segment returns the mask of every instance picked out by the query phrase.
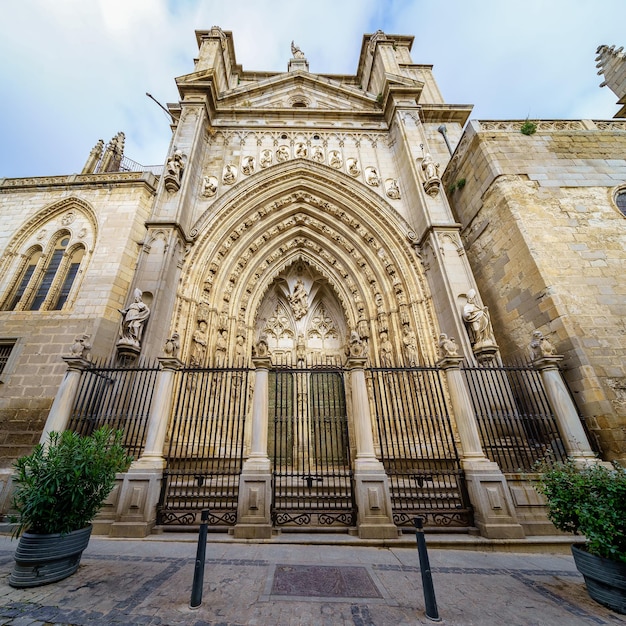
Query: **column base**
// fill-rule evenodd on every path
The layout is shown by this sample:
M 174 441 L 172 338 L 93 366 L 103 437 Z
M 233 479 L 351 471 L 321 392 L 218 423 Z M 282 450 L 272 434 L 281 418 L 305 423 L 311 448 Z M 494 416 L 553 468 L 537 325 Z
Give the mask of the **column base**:
M 397 539 L 401 533 L 393 522 L 391 502 L 388 480 L 384 470 L 363 472 L 357 469 L 354 476 L 355 494 L 358 510 L 357 522 L 359 539 Z
M 272 491 L 271 481 L 272 477 L 270 470 L 257 472 L 252 471 L 245 467 L 240 477 L 237 522 L 232 532 L 234 537 L 253 539 L 270 538 L 272 534 L 271 512 L 270 511 Z
M 463 461 L 463 466 L 469 497 L 474 509 L 474 525 L 479 529 L 481 536 L 492 539 L 507 539 L 524 538 L 525 534 L 522 526 L 518 520 L 506 480 L 498 465 L 490 461 Z

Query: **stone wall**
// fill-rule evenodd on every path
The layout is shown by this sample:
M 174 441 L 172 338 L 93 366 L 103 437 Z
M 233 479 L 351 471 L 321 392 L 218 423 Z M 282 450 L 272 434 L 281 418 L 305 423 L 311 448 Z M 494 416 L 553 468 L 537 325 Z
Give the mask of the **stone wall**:
M 523 354 L 533 330 L 540 329 L 564 356 L 563 372 L 578 406 L 607 458 L 626 458 L 626 327 L 623 316 L 626 309 L 626 219 L 615 206 L 614 193 L 626 183 L 626 123 L 574 121 L 566 122 L 538 122 L 535 134 L 525 135 L 520 132 L 521 122 L 471 122 L 443 178 L 458 220 L 462 223 L 464 242 L 483 297 L 490 310 L 497 339 L 505 360 Z

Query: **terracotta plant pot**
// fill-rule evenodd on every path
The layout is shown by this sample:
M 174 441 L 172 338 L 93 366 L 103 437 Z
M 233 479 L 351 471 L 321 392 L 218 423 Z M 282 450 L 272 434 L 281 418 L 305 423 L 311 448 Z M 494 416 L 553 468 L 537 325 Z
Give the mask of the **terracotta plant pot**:
M 65 534 L 37 534 L 25 532 L 20 538 L 15 555 L 15 564 L 9 579 L 9 585 L 19 588 L 40 586 L 61 580 L 71 575 L 77 571 L 82 553 L 87 546 L 91 535 L 92 526 L 90 525 L 82 529 Z
M 590 597 L 599 603 L 621 614 L 626 614 L 626 563 L 612 560 L 590 554 L 584 547 L 572 545 L 572 551 L 576 566 L 584 578 Z

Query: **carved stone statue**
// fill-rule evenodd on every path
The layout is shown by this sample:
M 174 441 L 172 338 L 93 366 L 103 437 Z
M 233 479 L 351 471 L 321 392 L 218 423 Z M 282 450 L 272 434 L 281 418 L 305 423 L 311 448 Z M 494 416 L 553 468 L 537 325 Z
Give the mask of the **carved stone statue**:
M 330 166 L 336 169 L 341 169 L 343 162 L 342 157 L 340 151 L 336 150 L 331 150 L 328 154 L 328 161 Z
M 489 313 L 487 307 L 481 307 L 477 302 L 477 295 L 475 289 L 470 289 L 467 295 L 467 302 L 463 308 L 462 317 L 466 325 L 471 344 L 474 350 L 489 346 L 495 346 L 496 344 L 491 325 Z
M 441 358 L 454 357 L 458 357 L 458 347 L 455 341 L 454 337 L 448 338 L 447 334 L 441 333 L 439 339 L 439 350 Z
M 277 148 L 276 153 L 276 157 L 277 161 L 282 162 L 283 162 L 287 161 L 290 157 L 290 152 L 288 146 L 284 145 L 282 145 Z
M 135 289 L 134 296 L 134 301 L 130 304 L 128 308 L 120 311 L 123 316 L 120 332 L 121 336 L 116 345 L 126 345 L 139 348 L 141 344 L 141 338 L 145 324 L 150 314 L 150 310 L 146 304 L 142 301 L 142 293 L 140 289 Z
M 213 176 L 205 176 L 203 179 L 203 186 L 202 195 L 206 197 L 211 197 L 215 195 L 217 191 L 217 187 L 218 183 L 217 179 Z
M 361 170 L 358 159 L 354 158 L 350 158 L 346 160 L 347 169 L 348 173 L 354 177 L 358 176 L 361 172 Z
M 366 183 L 372 186 L 380 186 L 380 178 L 377 169 L 374 167 L 370 166 L 365 169 L 365 175 Z
M 89 342 L 90 335 L 84 334 L 76 337 L 73 344 L 70 348 L 70 352 L 73 357 L 87 359 L 92 346 Z
M 293 40 L 292 39 L 291 46 L 292 57 L 296 59 L 304 59 L 305 55 L 299 47 L 295 44 Z
M 394 199 L 400 199 L 400 190 L 396 179 L 387 179 L 385 187 L 386 187 L 386 194 L 389 198 Z
M 419 355 L 417 345 L 417 341 L 414 333 L 408 326 L 404 326 L 404 335 L 402 341 L 403 341 L 404 349 L 407 365 L 410 367 L 414 367 L 418 365 L 419 361 Z
M 231 163 L 229 163 L 224 166 L 223 170 L 222 179 L 223 183 L 230 185 L 235 183 L 237 178 L 237 168 Z
M 298 364 L 303 364 L 306 360 L 306 346 L 305 339 L 303 334 L 298 334 L 296 345 L 296 357 Z
M 246 355 L 245 340 L 245 336 L 241 333 L 236 336 L 235 353 L 235 359 L 236 364 L 240 365 L 245 361 Z
M 263 168 L 269 167 L 273 161 L 273 155 L 271 149 L 265 149 L 261 151 L 260 158 L 260 166 Z
M 203 365 L 205 359 L 207 344 L 207 340 L 206 333 L 208 326 L 207 322 L 204 320 L 198 320 L 198 327 L 194 332 L 193 337 L 192 350 L 190 360 L 191 367 L 199 367 Z
M 423 158 L 421 166 L 423 173 L 425 182 L 423 184 L 425 190 L 429 195 L 434 196 L 438 194 L 441 183 L 441 180 L 439 174 L 439 163 L 435 163 L 430 153 L 427 152 Z
M 184 154 L 179 150 L 175 150 L 173 154 L 168 157 L 165 169 L 164 183 L 167 190 L 171 192 L 177 191 L 180 187 L 183 172 L 185 167 L 184 162 Z
M 267 335 L 263 332 L 259 337 L 258 341 L 254 347 L 253 352 L 255 357 L 267 357 L 269 354 L 269 349 L 267 341 Z
M 308 311 L 308 294 L 305 289 L 303 281 L 300 278 L 296 283 L 293 293 L 287 296 L 296 320 L 300 320 Z
M 164 347 L 164 351 L 167 356 L 174 358 L 178 357 L 178 353 L 180 346 L 180 337 L 178 332 L 174 332 L 172 336 L 167 340 Z
M 247 156 L 243 159 L 241 168 L 243 174 L 247 175 L 251 175 L 255 170 L 255 158 L 252 156 Z
M 227 330 L 223 329 L 218 332 L 216 340 L 215 361 L 218 367 L 226 365 L 227 351 Z
M 532 339 L 529 345 L 529 354 L 531 361 L 533 361 L 548 356 L 552 356 L 556 355 L 556 349 L 549 340 L 545 337 L 541 331 L 535 330 L 532 335 Z
M 299 142 L 295 144 L 295 156 L 298 158 L 306 158 L 308 155 L 308 149 L 307 145 L 303 142 Z
M 366 346 L 356 330 L 351 330 L 348 348 L 348 353 L 350 357 L 356 357 L 361 358 L 366 356 Z
M 380 345 L 379 349 L 380 363 L 382 367 L 392 367 L 392 352 L 393 348 L 391 343 L 386 332 L 380 332 Z
M 324 151 L 322 147 L 320 146 L 313 146 L 311 154 L 311 158 L 317 162 L 322 163 L 324 162 Z

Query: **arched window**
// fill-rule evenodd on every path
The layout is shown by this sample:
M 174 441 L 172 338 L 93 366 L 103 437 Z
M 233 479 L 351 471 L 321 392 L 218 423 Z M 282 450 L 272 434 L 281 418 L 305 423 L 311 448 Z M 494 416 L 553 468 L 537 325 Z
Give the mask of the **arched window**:
M 61 270 L 65 270 L 62 281 L 59 281 L 59 287 L 58 296 L 55 303 L 49 307 L 52 310 L 61 310 L 67 300 L 77 275 L 85 251 L 83 247 L 79 246 L 69 253 L 65 262 Z
M 32 278 L 42 254 L 42 249 L 34 249 L 27 256 L 23 264 L 21 272 L 16 281 L 16 287 L 13 292 L 9 295 L 5 309 L 6 310 L 14 310 L 16 306 L 23 296 L 27 286 Z
M 56 276 L 62 261 L 65 250 L 69 242 L 69 236 L 63 234 L 57 241 L 53 251 L 51 253 L 48 262 L 38 286 L 34 298 L 29 306 L 24 308 L 30 310 L 39 310 L 44 302 Z
M 616 194 L 615 198 L 615 202 L 618 208 L 622 214 L 626 217 L 626 189 L 622 189 Z

